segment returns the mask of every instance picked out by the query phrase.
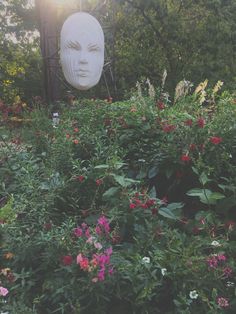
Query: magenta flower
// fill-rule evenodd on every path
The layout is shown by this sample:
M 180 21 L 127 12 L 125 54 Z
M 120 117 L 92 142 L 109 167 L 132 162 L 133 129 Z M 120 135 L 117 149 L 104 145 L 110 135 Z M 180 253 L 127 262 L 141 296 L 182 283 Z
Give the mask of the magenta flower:
M 233 272 L 232 268 L 231 268 L 227 266 L 228 267 L 226 267 L 223 269 L 223 273 L 225 277 L 230 277 L 231 276 Z
M 109 223 L 108 219 L 104 216 L 102 216 L 98 219 L 98 223 L 101 227 L 102 225 L 106 233 L 109 233 L 110 229 Z
M 83 234 L 83 230 L 79 227 L 78 227 L 74 229 L 74 235 L 77 237 L 81 237 Z
M 211 268 L 216 268 L 218 265 L 218 258 L 217 260 L 216 256 L 210 256 L 212 257 L 208 257 L 207 260 L 208 266 Z
M 102 231 L 100 227 L 98 226 L 96 226 L 95 231 L 97 235 L 101 235 L 102 233 Z
M 105 279 L 105 271 L 106 270 L 102 269 L 98 272 L 98 280 L 100 281 L 104 281 Z

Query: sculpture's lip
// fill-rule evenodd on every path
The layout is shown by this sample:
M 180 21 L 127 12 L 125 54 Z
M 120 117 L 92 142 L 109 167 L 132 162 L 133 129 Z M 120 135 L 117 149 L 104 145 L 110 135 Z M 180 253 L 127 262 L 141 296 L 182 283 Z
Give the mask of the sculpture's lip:
M 86 77 L 88 75 L 89 71 L 85 69 L 79 69 L 74 71 L 79 75 L 77 76 Z

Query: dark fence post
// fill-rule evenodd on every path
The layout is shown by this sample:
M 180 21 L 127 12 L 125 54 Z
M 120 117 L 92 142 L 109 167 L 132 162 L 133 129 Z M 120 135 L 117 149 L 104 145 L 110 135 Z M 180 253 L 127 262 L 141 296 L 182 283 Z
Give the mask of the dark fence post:
M 57 17 L 57 11 L 56 2 L 53 0 L 36 0 L 36 8 L 38 16 L 39 21 L 40 41 L 41 51 L 43 60 L 44 88 L 45 98 L 48 103 L 54 103 L 60 99 L 60 90 L 59 69 L 58 40 Z

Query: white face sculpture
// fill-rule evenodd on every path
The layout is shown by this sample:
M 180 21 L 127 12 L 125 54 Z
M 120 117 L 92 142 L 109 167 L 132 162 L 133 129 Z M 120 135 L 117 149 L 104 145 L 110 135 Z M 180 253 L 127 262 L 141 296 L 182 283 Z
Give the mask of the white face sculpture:
M 98 21 L 94 17 L 87 13 L 79 12 L 68 17 L 64 23 L 61 31 L 60 52 L 60 56 L 63 73 L 68 83 L 69 83 L 74 87 L 80 90 L 86 90 L 97 84 L 101 76 L 104 62 L 104 36 L 103 31 Z

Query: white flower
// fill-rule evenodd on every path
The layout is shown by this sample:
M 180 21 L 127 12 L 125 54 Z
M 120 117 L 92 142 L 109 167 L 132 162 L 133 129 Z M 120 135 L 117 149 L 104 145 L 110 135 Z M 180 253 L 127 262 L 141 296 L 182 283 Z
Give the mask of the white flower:
M 167 269 L 166 268 L 162 268 L 161 271 L 162 276 L 165 276 L 167 272 Z
M 234 286 L 234 282 L 227 281 L 229 282 L 226 283 L 227 287 L 233 287 Z
M 102 244 L 99 242 L 94 242 L 94 245 L 96 249 L 101 250 L 102 248 Z
M 191 299 L 197 299 L 198 298 L 198 294 L 196 290 L 192 290 L 194 291 L 190 291 L 189 295 Z
M 149 264 L 150 262 L 150 257 L 143 257 L 142 259 L 142 263 Z
M 214 240 L 215 241 L 212 241 L 211 245 L 217 247 L 221 246 L 221 245 L 218 241 Z

